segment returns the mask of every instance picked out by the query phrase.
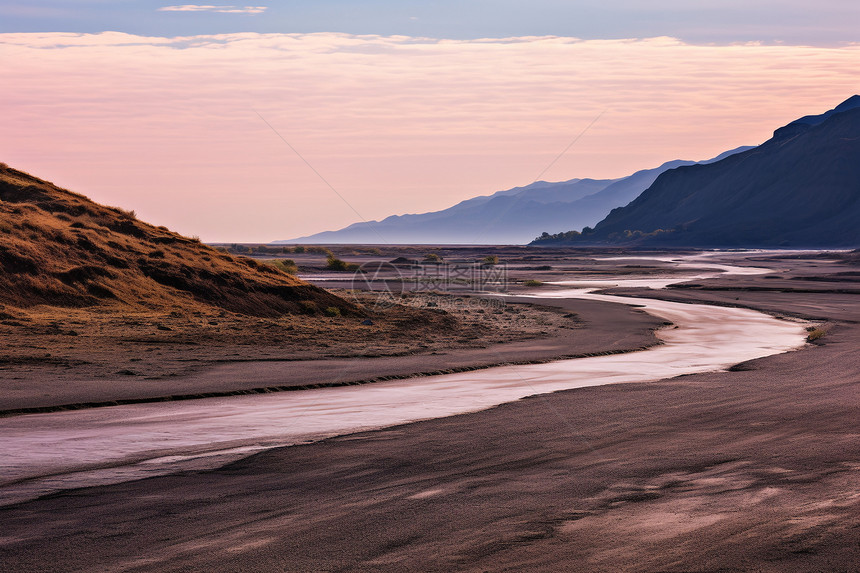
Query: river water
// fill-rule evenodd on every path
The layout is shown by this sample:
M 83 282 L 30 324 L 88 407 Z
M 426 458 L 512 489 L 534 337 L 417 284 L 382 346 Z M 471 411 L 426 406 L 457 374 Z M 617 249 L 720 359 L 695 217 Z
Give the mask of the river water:
M 685 374 L 721 370 L 740 362 L 800 348 L 806 339 L 803 325 L 750 310 L 596 294 L 590 291 L 597 286 L 649 286 L 656 289 L 683 280 L 678 277 L 561 282 L 567 288 L 543 293 L 539 296 L 586 298 L 641 306 L 645 311 L 675 324 L 657 334 L 664 344 L 641 352 L 566 360 L 534 365 L 498 367 L 463 373 L 306 391 L 119 406 L 86 410 L 17 416 L 0 419 L 0 505 L 18 502 L 59 490 L 120 482 L 187 469 L 208 469 L 268 448 L 304 443 L 335 435 L 481 410 L 532 395 L 605 384 L 653 381 Z M 677 263 L 699 271 L 687 278 L 702 278 L 715 274 L 700 270 L 703 266 L 718 272 L 758 274 L 769 270 L 685 261 Z

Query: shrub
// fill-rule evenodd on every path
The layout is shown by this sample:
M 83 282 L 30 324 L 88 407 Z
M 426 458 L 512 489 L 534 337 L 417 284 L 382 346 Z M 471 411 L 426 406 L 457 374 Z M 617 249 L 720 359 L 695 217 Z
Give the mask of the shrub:
M 529 279 L 530 280 L 525 280 L 523 283 L 524 286 L 532 287 L 536 287 L 541 286 L 545 283 L 539 280 Z
M 339 271 L 343 271 L 347 270 L 347 263 L 344 261 L 336 257 L 332 254 L 327 257 L 327 263 L 326 267 L 328 270 Z
M 489 255 L 485 257 L 484 257 L 481 262 L 485 265 L 493 265 L 498 264 L 499 261 L 498 256 L 494 255 Z
M 314 301 L 304 300 L 298 302 L 301 312 L 308 314 L 316 314 L 319 310 L 317 305 Z
M 324 314 L 329 317 L 337 317 L 341 316 L 341 312 L 339 308 L 335 307 L 328 307 L 324 310 Z
M 298 270 L 297 266 L 294 260 L 290 259 L 277 259 L 273 260 L 264 260 L 263 262 L 279 270 L 288 274 L 297 274 Z
M 826 332 L 820 328 L 813 328 L 812 330 L 808 330 L 807 341 L 812 342 L 821 338 L 825 336 Z
M 327 258 L 327 264 L 326 269 L 334 271 L 355 271 L 359 269 L 359 265 L 351 263 L 348 263 L 336 257 L 331 253 Z
M 424 256 L 424 261 L 430 263 L 437 263 L 441 262 L 442 259 L 438 254 L 434 253 L 429 253 Z
M 280 266 L 283 271 L 289 274 L 297 274 L 298 270 L 296 263 L 293 259 L 282 259 L 278 261 Z

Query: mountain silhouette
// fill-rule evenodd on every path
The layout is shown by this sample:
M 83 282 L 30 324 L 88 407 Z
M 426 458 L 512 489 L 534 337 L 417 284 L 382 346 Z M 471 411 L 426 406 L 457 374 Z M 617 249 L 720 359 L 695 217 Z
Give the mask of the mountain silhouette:
M 296 243 L 433 244 L 525 244 L 542 231 L 549 230 L 557 231 L 596 224 L 613 208 L 627 204 L 647 188 L 663 172 L 682 165 L 692 165 L 696 162 L 676 160 L 665 163 L 657 168 L 642 170 L 627 177 L 612 180 L 577 179 L 561 182 L 538 182 L 466 200 L 444 210 L 420 214 L 395 215 L 381 221 L 361 222 L 336 231 L 328 231 L 294 239 L 274 242 L 278 244 Z M 715 161 L 748 148 L 737 148 L 705 162 Z
M 853 96 L 834 109 L 820 115 L 807 116 L 776 130 L 773 138 L 757 147 L 710 164 L 680 167 L 661 174 L 651 186 L 627 206 L 615 209 L 587 235 L 542 238 L 534 244 L 569 242 L 579 244 L 637 244 L 653 246 L 749 247 L 846 247 L 860 245 L 860 96 Z

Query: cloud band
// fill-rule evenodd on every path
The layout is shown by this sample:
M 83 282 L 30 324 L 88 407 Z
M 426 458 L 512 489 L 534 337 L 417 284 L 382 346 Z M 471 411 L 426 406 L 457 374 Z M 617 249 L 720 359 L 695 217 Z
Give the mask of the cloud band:
M 263 12 L 268 8 L 264 6 L 248 6 L 240 7 L 229 5 L 224 5 L 220 6 L 214 5 L 177 5 L 173 6 L 158 7 L 157 11 L 174 12 L 209 12 L 220 13 L 243 14 L 258 14 Z

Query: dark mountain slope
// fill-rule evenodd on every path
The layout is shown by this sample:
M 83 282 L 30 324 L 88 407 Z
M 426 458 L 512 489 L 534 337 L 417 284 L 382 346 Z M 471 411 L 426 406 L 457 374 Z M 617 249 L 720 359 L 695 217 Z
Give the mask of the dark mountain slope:
M 698 162 L 679 160 L 667 162 L 656 168 L 639 171 L 608 186 L 602 190 L 572 203 L 568 212 L 573 214 L 577 222 L 584 220 L 597 222 L 608 214 L 614 208 L 626 205 L 635 199 L 646 189 L 651 186 L 662 173 L 683 166 L 704 165 L 719 161 L 726 157 L 753 148 L 749 147 L 741 147 L 724 152 L 715 158 Z M 590 222 L 585 224 L 592 225 L 596 223 Z
M 653 185 L 627 206 L 614 210 L 596 226 L 593 234 L 576 238 L 577 243 L 606 243 L 633 242 L 651 245 L 836 247 L 860 245 L 860 108 L 851 108 L 833 113 L 818 123 L 807 123 L 795 135 L 777 129 L 777 136 L 758 147 L 711 164 L 682 167 L 663 173 Z
M 774 132 L 774 138 L 790 137 L 802 133 L 811 127 L 819 124 L 830 118 L 832 115 L 860 107 L 860 95 L 856 95 L 843 102 L 835 108 L 818 115 L 811 115 L 805 116 L 794 121 L 785 126 L 778 129 Z

